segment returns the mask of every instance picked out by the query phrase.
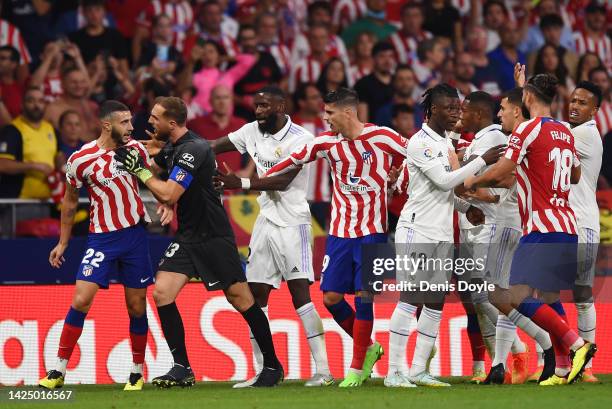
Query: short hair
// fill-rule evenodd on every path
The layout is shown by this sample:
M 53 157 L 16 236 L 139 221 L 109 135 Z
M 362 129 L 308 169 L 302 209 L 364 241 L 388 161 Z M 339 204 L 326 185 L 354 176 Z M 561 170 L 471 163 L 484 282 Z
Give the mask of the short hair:
M 156 15 L 153 17 L 152 22 L 152 26 L 156 26 L 158 25 L 160 20 L 164 18 L 171 20 L 171 18 L 168 14 L 162 13 L 163 14 Z
M 539 26 L 541 30 L 543 30 L 547 28 L 554 28 L 552 27 L 562 28 L 564 25 L 563 19 L 557 14 L 549 14 L 541 17 Z
M 121 112 L 130 111 L 130 109 L 126 105 L 119 101 L 115 100 L 108 100 L 103 102 L 99 110 L 99 119 L 106 119 L 110 117 L 113 113 L 117 112 Z
M 143 93 L 146 94 L 152 92 L 155 97 L 166 96 L 170 96 L 170 90 L 165 84 L 165 83 L 158 80 L 152 77 L 145 80 L 143 84 Z
M 403 16 L 406 11 L 410 9 L 417 9 L 422 13 L 420 14 L 424 15 L 424 11 L 422 6 L 420 3 L 412 2 L 414 1 L 409 1 L 402 6 L 400 10 L 400 16 Z
M 522 106 L 522 104 L 523 88 L 519 87 L 515 87 L 507 91 L 502 94 L 501 98 L 507 98 L 509 103 L 518 107 Z
M 84 8 L 92 7 L 97 6 L 105 7 L 105 0 L 81 0 L 81 6 Z
M 414 113 L 414 109 L 410 106 L 407 104 L 394 104 L 391 109 L 392 117 L 393 119 L 397 118 L 398 115 L 402 113 L 412 114 Z
M 10 60 L 13 62 L 19 63 L 20 59 L 20 55 L 18 50 L 14 47 L 10 45 L 4 45 L 0 47 L 0 51 L 8 51 L 10 54 Z
M 312 87 L 318 90 L 318 89 L 315 83 L 309 82 L 303 82 L 305 83 L 300 83 L 296 89 L 296 90 L 293 95 L 293 99 L 294 105 L 296 108 L 298 106 L 298 102 L 306 99 L 306 93 L 308 88 Z
M 76 115 L 80 118 L 81 118 L 80 114 L 76 111 L 71 109 L 68 109 L 61 114 L 58 120 L 58 124 L 60 128 L 61 128 L 68 117 L 70 115 Z
M 349 88 L 341 87 L 336 90 L 337 91 L 332 91 L 326 94 L 323 99 L 325 104 L 335 104 L 341 106 L 350 106 L 356 108 L 359 104 L 359 98 L 357 92 Z
M 585 13 L 588 14 L 600 13 L 605 15 L 606 13 L 606 7 L 598 1 L 597 0 L 592 0 L 586 7 L 585 9 Z
M 434 104 L 442 97 L 454 98 L 458 99 L 459 97 L 457 89 L 453 87 L 446 83 L 441 83 L 431 88 L 427 89 L 423 95 L 422 94 L 423 100 L 421 104 L 424 110 L 425 119 L 431 117 L 431 109 Z
M 525 91 L 530 91 L 535 95 L 537 99 L 546 104 L 551 104 L 557 93 L 557 89 L 559 82 L 555 76 L 547 74 L 538 74 L 528 79 L 525 87 Z
M 422 41 L 418 43 L 417 50 L 417 56 L 420 61 L 425 61 L 426 57 L 427 57 L 427 53 L 432 52 L 436 45 L 440 40 L 438 38 L 434 37 L 435 38 L 430 38 Z
M 598 72 L 603 72 L 609 79 L 610 77 L 610 76 L 606 68 L 602 65 L 599 66 L 594 68 L 593 68 L 589 71 L 588 76 L 589 80 L 592 81 L 592 75 Z
M 373 46 L 372 51 L 372 57 L 376 57 L 379 53 L 387 51 L 393 51 L 395 50 L 393 46 L 391 43 L 384 41 L 379 41 Z
M 184 125 L 187 120 L 188 111 L 185 102 L 181 98 L 170 96 L 166 97 L 159 97 L 155 100 L 155 104 L 159 104 L 161 106 L 165 109 L 163 116 L 169 119 L 173 120 L 179 125 Z
M 250 30 L 256 32 L 256 28 L 253 25 L 249 24 L 241 24 L 238 31 L 237 37 L 238 41 L 240 39 L 243 32 L 243 31 Z
M 488 111 L 492 119 L 495 112 L 495 101 L 492 96 L 488 93 L 483 91 L 476 91 L 469 94 L 465 97 L 465 101 L 470 101 L 470 103 L 475 105 Z
M 486 16 L 491 8 L 496 5 L 500 6 L 502 9 L 505 15 L 508 15 L 508 10 L 505 4 L 502 0 L 487 0 L 483 6 L 483 16 Z
M 317 0 L 308 5 L 307 10 L 308 19 L 311 20 L 310 19 L 313 13 L 318 10 L 323 10 L 327 12 L 330 16 L 334 13 L 333 12 L 331 5 L 328 1 L 318 0 Z M 309 22 L 310 25 L 310 20 Z
M 31 92 L 36 91 L 40 92 L 44 94 L 44 91 L 42 86 L 32 85 L 28 85 L 24 91 L 23 94 L 25 100 L 25 96 Z
M 267 85 L 263 87 L 256 91 L 256 94 L 266 94 L 277 97 L 283 99 L 286 97 L 284 91 L 279 87 L 275 85 Z
M 581 81 L 576 85 L 575 89 L 584 89 L 588 91 L 594 95 L 596 102 L 596 106 L 599 108 L 601 105 L 603 98 L 603 94 L 601 88 L 592 82 L 588 81 Z

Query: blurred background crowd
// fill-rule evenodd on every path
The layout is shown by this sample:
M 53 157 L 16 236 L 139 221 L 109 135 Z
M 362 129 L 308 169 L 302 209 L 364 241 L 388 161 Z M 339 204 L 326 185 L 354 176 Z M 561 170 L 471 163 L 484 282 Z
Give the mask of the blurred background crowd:
M 147 140 L 148 113 L 156 96 L 181 96 L 189 106 L 189 127 L 206 139 L 217 139 L 253 120 L 253 93 L 267 84 L 279 84 L 288 94 L 291 119 L 317 134 L 327 129 L 322 117 L 322 95 L 343 86 L 355 88 L 361 100 L 359 114 L 362 120 L 391 127 L 408 138 L 420 127 L 424 116 L 419 104 L 422 91 L 442 81 L 455 86 L 463 96 L 480 89 L 496 97 L 514 87 L 513 68 L 517 62 L 526 65 L 528 74 L 548 73 L 557 76 L 561 85 L 553 108 L 557 119 L 567 119 L 568 98 L 576 82 L 589 79 L 603 89 L 604 99 L 596 119 L 605 147 L 600 189 L 608 189 L 612 180 L 611 136 L 612 130 L 612 6 L 610 1 L 572 0 L 339 0 L 324 1 L 290 0 L 5 0 L 0 3 L 0 198 L 52 199 L 59 204 L 62 194 L 63 167 L 68 156 L 99 135 L 98 105 L 106 99 L 119 99 L 133 108 L 134 138 Z M 330 198 L 329 171 L 323 161 L 312 166 L 309 196 L 315 217 L 324 225 Z M 237 153 L 225 153 L 218 159 L 246 176 L 255 166 Z M 19 207 L 17 219 L 49 216 L 48 209 Z M 9 211 L 0 204 L 0 220 Z

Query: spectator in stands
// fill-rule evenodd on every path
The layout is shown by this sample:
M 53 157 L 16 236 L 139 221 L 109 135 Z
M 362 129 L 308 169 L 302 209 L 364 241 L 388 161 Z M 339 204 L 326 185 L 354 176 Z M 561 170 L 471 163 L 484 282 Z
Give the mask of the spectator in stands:
M 575 48 L 578 55 L 582 55 L 587 51 L 597 53 L 602 62 L 608 67 L 612 66 L 612 41 L 606 33 L 606 7 L 596 1 L 591 1 L 585 9 L 585 16 L 583 29 L 574 33 Z
M 295 111 L 291 117 L 293 122 L 305 128 L 314 135 L 317 136 L 328 128 L 322 118 L 323 106 L 323 100 L 322 95 L 318 87 L 313 83 L 303 83 L 298 88 L 294 94 L 293 99 Z
M 413 67 L 419 86 L 424 89 L 431 88 L 440 82 L 440 71 L 446 58 L 446 53 L 444 47 L 444 42 L 438 38 L 432 38 L 423 41 L 418 44 L 417 53 L 418 60 L 413 63 Z
M 397 30 L 395 26 L 389 23 L 386 19 L 386 0 L 366 0 L 367 11 L 365 17 L 359 19 L 351 24 L 343 31 L 341 36 L 347 47 L 352 48 L 359 32 L 367 31 L 373 33 L 379 42 L 386 39 Z
M 50 123 L 43 119 L 46 105 L 43 92 L 40 88 L 29 87 L 24 94 L 22 114 L 13 120 L 10 125 L 5 126 L 0 132 L 0 197 L 7 198 L 17 198 L 46 199 L 50 197 L 50 191 L 47 181 L 47 176 L 53 172 L 56 164 L 57 146 L 57 141 L 53 127 Z
M 324 65 L 318 80 L 317 85 L 322 95 L 327 95 L 330 91 L 335 91 L 342 87 L 349 87 L 348 75 L 347 68 L 344 63 L 340 58 L 335 57 L 331 59 Z
M 533 71 L 534 75 L 541 74 L 549 74 L 557 78 L 559 82 L 558 90 L 556 98 L 558 103 L 558 108 L 557 112 L 553 112 L 556 118 L 563 118 L 567 121 L 567 109 L 565 109 L 569 102 L 570 93 L 574 90 L 575 84 L 571 78 L 568 69 L 563 61 L 561 50 L 553 45 L 545 44 L 538 52 L 535 62 Z
M 19 66 L 17 72 L 17 80 L 21 82 L 25 81 L 29 74 L 29 70 L 28 65 L 31 61 L 31 57 L 26 44 L 24 41 L 18 28 L 8 21 L 0 19 L 0 46 L 11 46 L 18 50 L 19 54 Z M 0 12 L 2 8 L 2 2 L 0 2 Z
M 255 23 L 256 30 L 260 49 L 269 53 L 274 57 L 283 75 L 286 75 L 290 72 L 292 63 L 290 59 L 291 58 L 291 54 L 287 46 L 279 41 L 279 34 L 278 27 L 275 15 L 268 13 L 261 13 L 258 17 Z
M 570 50 L 574 50 L 574 43 L 571 28 L 566 26 L 561 16 L 561 7 L 557 0 L 541 0 L 537 6 L 536 10 L 539 18 L 539 22 L 529 27 L 526 36 L 519 46 L 519 50 L 527 54 L 534 53 L 546 43 L 552 43 Z M 554 31 L 554 36 L 559 38 L 557 41 L 551 41 L 549 33 L 548 37 L 544 31 Z
M 129 76 L 128 52 L 125 39 L 116 29 L 105 27 L 104 23 L 105 9 L 104 0 L 83 0 L 83 13 L 86 23 L 85 27 L 69 35 L 70 41 L 77 45 L 81 52 L 85 64 L 88 64 L 95 60 L 97 56 L 101 55 L 106 63 L 110 65 L 110 59 L 116 59 L 121 73 L 125 77 Z M 109 75 L 109 81 L 113 77 Z
M 146 39 L 150 38 L 152 25 L 154 17 L 163 13 L 168 15 L 172 19 L 173 37 L 173 45 L 182 53 L 184 49 L 184 43 L 188 33 L 192 26 L 194 18 L 193 8 L 188 0 L 152 0 L 138 17 L 137 24 L 132 43 L 132 55 L 133 61 L 139 61 L 140 59 L 143 44 Z
M 508 15 L 508 10 L 503 0 L 487 0 L 484 4 L 482 9 L 483 11 L 483 19 L 487 37 L 486 46 L 486 51 L 489 52 L 499 47 L 501 41 L 499 33 L 509 20 Z
M 184 53 L 188 56 L 192 46 L 199 40 L 210 40 L 214 41 L 222 47 L 225 54 L 232 58 L 235 57 L 238 51 L 238 46 L 234 38 L 222 31 L 222 22 L 223 10 L 219 2 L 215 0 L 206 0 L 200 5 L 196 20 L 193 25 L 193 30 L 196 35 L 189 36 L 185 42 Z
M 154 105 L 154 101 L 159 97 L 170 96 L 170 90 L 166 83 L 162 82 L 155 78 L 152 77 L 145 80 L 142 86 L 142 95 L 139 109 L 134 111 L 133 124 L 134 129 L 132 133 L 136 139 L 149 139 L 149 137 L 146 133 L 145 130 L 153 131 L 151 126 L 148 122 L 151 110 Z
M 561 44 L 564 23 L 561 17 L 556 14 L 547 14 L 540 18 L 539 28 L 543 41 L 533 41 L 540 45 L 530 53 L 527 58 L 527 71 L 528 75 L 532 75 L 535 62 L 539 49 L 545 44 L 551 44 L 558 48 L 560 54 L 565 65 L 568 69 L 571 77 L 575 78 L 578 61 L 578 57 L 573 51 L 573 43 L 568 47 Z M 570 38 L 571 41 L 571 33 Z
M 22 106 L 22 99 L 25 85 L 17 80 L 17 72 L 19 65 L 19 51 L 12 46 L 8 45 L 0 46 L 0 126 L 4 126 L 21 114 Z
M 496 74 L 498 86 L 503 92 L 515 87 L 514 72 L 514 67 L 517 62 L 523 65 L 527 63 L 525 54 L 519 51 L 517 47 L 520 41 L 520 34 L 517 30 L 516 24 L 508 19 L 501 28 L 499 33 L 501 40 L 500 45 L 494 50 L 488 54 L 488 57 L 492 68 Z
M 87 21 L 85 15 L 83 2 L 81 0 L 80 4 L 76 8 L 65 11 L 58 16 L 53 28 L 55 37 L 62 37 L 81 29 L 87 25 Z M 104 27 L 117 28 L 115 20 L 111 13 L 106 12 L 103 21 Z
M 234 92 L 236 97 L 236 115 L 244 119 L 249 122 L 255 120 L 253 106 L 253 96 L 256 91 L 267 85 L 275 84 L 280 85 L 283 80 L 283 76 L 280 68 L 274 58 L 269 52 L 258 48 L 258 39 L 257 34 L 253 26 L 245 25 L 241 25 L 238 36 L 239 48 L 242 53 L 255 56 L 256 62 L 249 70 L 236 84 L 234 88 Z
M 423 27 L 434 35 L 444 40 L 444 47 L 449 48 L 452 44 L 455 50 L 463 50 L 463 38 L 461 20 L 459 12 L 455 7 L 451 5 L 449 0 L 431 0 L 425 3 L 425 19 Z
M 86 67 L 79 49 L 75 44 L 69 42 L 65 39 L 47 43 L 41 58 L 42 62 L 33 74 L 29 81 L 30 85 L 38 87 L 42 87 L 47 101 L 49 102 L 53 101 L 63 93 L 61 75 L 62 71 L 70 67 L 74 67 L 80 70 L 86 77 L 88 82 L 90 81 L 87 67 Z
M 391 127 L 393 116 L 393 107 L 396 105 L 406 105 L 412 108 L 414 114 L 414 108 L 419 105 L 417 102 L 421 94 L 421 90 L 418 86 L 415 73 L 409 65 L 399 65 L 396 70 L 393 79 L 393 96 L 391 100 L 377 111 L 374 121 L 376 125 Z
M 402 136 L 408 139 L 416 132 L 415 119 L 415 115 L 414 108 L 406 104 L 396 104 L 392 106 L 392 128 L 396 131 Z
M 360 101 L 358 112 L 361 121 L 374 120 L 378 109 L 390 101 L 393 97 L 392 76 L 396 65 L 394 49 L 392 45 L 386 42 L 379 42 L 373 47 L 372 54 L 374 61 L 374 68 L 372 73 L 364 77 L 355 84 L 354 89 L 358 94 Z
M 589 80 L 598 86 L 602 91 L 603 99 L 596 116 L 596 120 L 601 136 L 603 137 L 612 131 L 612 83 L 609 72 L 602 66 L 591 70 L 589 74 Z
M 417 58 L 416 53 L 419 42 L 432 38 L 434 34 L 422 28 L 425 20 L 423 9 L 420 3 L 409 2 L 402 6 L 401 13 L 401 29 L 390 36 L 389 40 L 394 46 L 398 61 L 398 63 L 405 64 L 410 64 Z
M 333 10 L 332 21 L 335 33 L 341 33 L 351 24 L 357 20 L 366 16 L 367 8 L 365 0 L 338 0 L 335 4 L 335 6 Z
M 357 36 L 357 40 L 352 50 L 353 62 L 350 69 L 351 80 L 354 85 L 358 80 L 371 73 L 374 64 L 372 54 L 372 50 L 375 43 L 375 37 L 372 33 L 366 32 L 362 32 Z
M 461 52 L 456 55 L 454 61 L 454 80 L 450 84 L 458 89 L 460 98 L 462 100 L 469 94 L 473 92 L 478 91 L 478 87 L 471 82 L 475 74 L 475 66 L 469 53 Z
M 234 18 L 229 15 L 229 0 L 218 0 L 218 4 L 219 3 L 223 12 L 221 25 L 221 29 L 224 34 L 226 34 L 232 38 L 238 38 L 239 31 L 240 25 Z
M 98 105 L 89 99 L 89 90 L 90 86 L 87 74 L 75 67 L 68 67 L 62 74 L 62 84 L 63 94 L 52 103 L 48 105 L 45 114 L 45 118 L 53 124 L 53 126 L 58 127 L 61 114 L 68 110 L 74 110 L 78 112 L 86 125 L 84 128 L 83 138 L 84 142 L 88 142 L 98 137 L 100 130 L 100 123 L 97 117 Z
M 139 80 L 143 80 L 150 77 L 153 77 L 170 85 L 176 85 L 175 75 L 182 70 L 182 54 L 172 45 L 173 39 L 172 22 L 169 16 L 162 14 L 154 17 L 152 24 L 152 35 L 151 40 L 146 42 L 143 47 L 141 56 L 137 65 L 138 69 L 136 75 Z
M 242 127 L 246 123 L 243 119 L 233 115 L 233 95 L 231 89 L 225 85 L 221 84 L 216 86 L 211 90 L 210 97 L 211 112 L 205 115 L 197 117 L 188 122 L 187 126 L 191 130 L 202 137 L 208 140 L 214 140 L 226 136 Z M 231 169 L 236 171 L 242 168 L 241 156 L 239 152 L 235 151 L 216 155 L 217 162 L 221 169 L 225 169 L 222 164 L 224 161 Z
M 118 60 L 111 56 L 106 62 L 102 55 L 98 55 L 95 60 L 90 63 L 88 67 L 89 81 L 90 85 L 89 94 L 90 99 L 100 105 L 105 101 L 110 99 L 126 101 L 130 99 L 134 94 L 136 90 L 129 75 L 124 75 L 120 67 Z
M 587 52 L 579 58 L 576 74 L 576 83 L 585 80 L 589 80 L 589 74 L 593 69 L 597 68 L 604 67 L 601 60 L 597 54 L 592 52 Z
M 78 112 L 71 110 L 67 110 L 59 117 L 59 134 L 58 149 L 63 156 L 62 161 L 65 165 L 66 160 L 75 152 L 79 150 L 83 146 L 83 142 L 81 139 L 83 128 L 83 124 L 80 116 Z
M 183 90 L 187 89 L 193 85 L 197 91 L 193 101 L 201 107 L 203 113 L 210 112 L 210 92 L 216 85 L 223 84 L 232 89 L 237 82 L 249 71 L 257 58 L 253 55 L 241 53 L 236 56 L 236 63 L 232 67 L 225 71 L 221 71 L 221 66 L 224 50 L 219 44 L 211 40 L 199 40 L 197 44 L 192 47 L 191 55 L 182 74 L 182 78 L 179 82 L 179 89 Z
M 296 61 L 292 59 L 292 64 L 288 86 L 290 92 L 294 92 L 297 87 L 300 83 L 311 82 L 315 82 L 321 74 L 322 68 L 330 59 L 327 49 L 330 39 L 330 35 L 329 28 L 325 25 L 321 24 L 317 24 L 310 27 L 308 34 L 308 39 L 310 54 L 300 60 Z

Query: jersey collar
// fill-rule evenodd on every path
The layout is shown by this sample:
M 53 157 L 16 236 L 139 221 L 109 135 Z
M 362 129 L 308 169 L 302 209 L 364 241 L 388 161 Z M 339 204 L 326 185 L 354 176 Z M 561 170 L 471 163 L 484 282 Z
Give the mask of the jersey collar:
M 569 129 L 574 129 L 585 126 L 596 126 L 596 121 L 593 119 L 592 119 L 577 126 L 573 128 L 571 128 L 570 124 L 568 123 L 567 122 L 567 126 Z
M 474 139 L 478 139 L 487 133 L 491 131 L 496 130 L 501 131 L 501 125 L 496 124 L 492 124 L 482 129 L 475 134 Z
M 287 115 L 285 115 L 285 116 L 287 120 L 286 124 L 276 133 L 274 134 L 264 133 L 263 136 L 266 137 L 270 137 L 278 141 L 282 141 L 289 131 L 290 128 L 292 124 L 291 118 Z
M 423 131 L 429 136 L 436 141 L 440 141 L 446 138 L 440 135 L 432 129 L 425 123 L 423 123 L 422 128 Z

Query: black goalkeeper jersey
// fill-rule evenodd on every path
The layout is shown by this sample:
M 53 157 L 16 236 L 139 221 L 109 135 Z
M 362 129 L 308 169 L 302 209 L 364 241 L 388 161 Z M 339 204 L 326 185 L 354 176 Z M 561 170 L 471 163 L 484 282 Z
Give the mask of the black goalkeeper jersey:
M 174 143 L 168 143 L 155 158 L 156 164 L 171 173 L 176 166 L 183 172 L 183 177 L 192 177 L 191 182 L 177 203 L 178 228 L 175 240 L 179 242 L 201 242 L 213 237 L 233 237 L 233 232 L 222 202 L 220 195 L 213 187 L 213 177 L 216 173 L 217 167 L 214 154 L 208 142 L 193 132 L 189 131 Z

